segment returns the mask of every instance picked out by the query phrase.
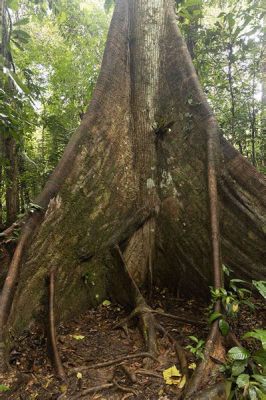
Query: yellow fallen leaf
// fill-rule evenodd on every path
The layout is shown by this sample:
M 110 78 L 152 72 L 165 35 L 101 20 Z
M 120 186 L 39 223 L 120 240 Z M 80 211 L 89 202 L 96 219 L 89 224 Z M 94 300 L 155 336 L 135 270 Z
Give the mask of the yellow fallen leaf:
M 60 388 L 60 392 L 63 393 L 67 392 L 68 387 L 66 386 L 68 385 L 61 385 Z
M 186 375 L 183 375 L 183 376 L 179 384 L 178 385 L 179 388 L 181 389 L 185 386 L 186 382 Z
M 71 337 L 77 340 L 83 340 L 85 337 L 86 336 L 80 335 L 70 335 Z
M 166 383 L 167 384 L 171 385 L 174 384 L 178 385 L 181 381 L 181 374 L 179 370 L 177 369 L 175 365 L 163 371 L 163 376 Z
M 76 374 L 77 378 L 78 379 L 82 379 L 82 374 L 83 373 L 79 372 Z
M 196 363 L 193 363 L 189 364 L 188 368 L 194 370 L 196 369 Z
M 232 306 L 232 311 L 234 312 L 238 312 L 239 308 L 239 305 L 236 303 L 235 302 Z

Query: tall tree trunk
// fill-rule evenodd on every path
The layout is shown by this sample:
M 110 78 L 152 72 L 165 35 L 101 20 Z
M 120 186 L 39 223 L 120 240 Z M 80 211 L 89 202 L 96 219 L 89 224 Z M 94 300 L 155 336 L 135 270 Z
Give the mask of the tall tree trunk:
M 43 216 L 37 213 L 26 224 L 8 275 L 14 277 L 18 283 L 12 305 L 6 294 L 15 290 L 8 279 L 2 291 L 0 306 L 6 301 L 5 314 L 1 310 L 0 321 L 17 334 L 33 318 L 42 314 L 46 288 L 45 282 L 51 268 L 57 269 L 57 281 L 55 291 L 57 310 L 63 320 L 91 304 L 96 304 L 109 295 L 129 304 L 131 300 L 113 248 L 118 244 L 122 250 L 131 274 L 142 285 L 152 269 L 157 284 L 198 296 L 207 296 L 212 277 L 211 266 L 212 262 L 207 169 L 207 140 L 212 131 L 215 156 L 210 162 L 216 163 L 220 205 L 222 261 L 232 268 L 236 276 L 248 279 L 265 279 L 265 179 L 220 135 L 215 119 L 199 83 L 186 46 L 177 27 L 172 0 L 118 0 L 111 24 L 101 71 L 92 102 L 77 131 L 71 139 L 61 160 L 37 201 L 46 211 Z

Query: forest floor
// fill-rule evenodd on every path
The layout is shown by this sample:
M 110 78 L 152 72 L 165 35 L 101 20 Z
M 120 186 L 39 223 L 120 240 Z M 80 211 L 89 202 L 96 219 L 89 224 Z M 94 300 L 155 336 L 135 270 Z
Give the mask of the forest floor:
M 176 364 L 177 360 L 174 348 L 166 337 L 158 337 L 159 351 L 157 361 L 153 361 L 152 367 L 150 359 L 142 355 L 103 367 L 95 365 L 107 361 L 113 362 L 120 357 L 145 352 L 143 339 L 136 326 L 130 326 L 127 332 L 121 329 L 114 329 L 115 325 L 128 314 L 120 305 L 105 303 L 94 309 L 91 309 L 81 316 L 59 326 L 57 330 L 57 338 L 59 350 L 67 376 L 67 384 L 61 381 L 55 377 L 53 368 L 47 355 L 47 345 L 44 332 L 36 327 L 27 330 L 15 344 L 10 357 L 12 369 L 7 380 L 0 383 L 8 386 L 10 390 L 0 395 L 2 399 L 27 400 L 65 399 L 122 400 L 128 399 L 169 400 L 174 399 L 180 390 L 177 385 L 166 384 L 163 377 L 163 371 Z M 200 321 L 207 321 L 207 311 L 206 305 L 194 300 L 172 298 L 164 292 L 159 292 L 151 303 L 154 309 L 159 309 L 183 317 L 196 319 Z M 205 326 L 197 326 L 180 322 L 156 314 L 156 318 L 169 333 L 184 347 L 192 343 L 188 336 L 192 335 L 205 340 L 209 329 L 207 322 Z M 254 312 L 245 307 L 239 312 L 238 317 L 234 322 L 232 328 L 239 338 L 246 331 L 266 326 L 265 304 L 258 299 L 253 299 L 257 306 Z M 85 394 L 87 389 L 109 384 L 105 389 Z M 188 361 L 198 363 L 192 354 L 187 350 Z

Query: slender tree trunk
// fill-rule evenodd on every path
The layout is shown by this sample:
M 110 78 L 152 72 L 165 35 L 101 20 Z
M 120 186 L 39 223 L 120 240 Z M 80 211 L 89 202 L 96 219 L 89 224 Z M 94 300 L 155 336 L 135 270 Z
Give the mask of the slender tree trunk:
M 8 137 L 10 138 L 5 139 L 5 155 L 7 160 L 6 173 L 6 178 L 7 182 L 6 187 L 6 203 L 7 221 L 7 225 L 11 225 L 16 219 L 19 211 L 19 186 L 18 182 L 19 180 L 18 157 L 17 145 L 16 140 L 12 137 Z
M 3 192 L 2 190 L 4 182 L 3 175 L 3 161 L 4 157 L 3 144 L 3 138 L 4 137 L 0 136 L 0 188 L 1 186 L 0 195 L 0 229 L 2 228 L 3 222 Z M 0 55 L 3 56 L 3 30 L 4 10 L 4 0 L 0 0 L 0 42 L 1 40 L 0 47 Z M 1 79 L 1 87 L 3 86 L 3 82 Z M 3 66 L 1 64 L 1 73 L 2 71 Z
M 200 86 L 186 46 L 177 27 L 172 0 L 118 0 L 112 20 L 101 70 L 92 102 L 77 131 L 71 139 L 61 160 L 37 201 L 46 211 L 43 216 L 36 214 L 25 227 L 8 274 L 19 284 L 16 289 L 9 278 L 3 288 L 0 306 L 0 322 L 7 328 L 12 327 L 12 332 L 19 333 L 31 319 L 42 315 L 45 292 L 45 281 L 51 268 L 57 268 L 57 280 L 55 290 L 57 312 L 63 320 L 91 304 L 97 304 L 109 295 L 127 304 L 132 300 L 113 249 L 117 244 L 122 250 L 131 275 L 136 277 L 140 286 L 152 272 L 156 284 L 198 296 L 207 296 L 209 285 L 212 281 L 212 257 L 207 168 L 210 162 L 216 166 L 218 183 L 221 227 L 221 245 L 223 262 L 232 267 L 236 276 L 249 279 L 265 279 L 265 179 L 242 156 L 220 137 L 216 121 Z M 207 160 L 207 143 L 211 136 L 214 153 L 211 160 Z M 9 292 L 15 293 L 13 302 L 8 296 Z M 5 301 L 5 311 L 1 306 Z

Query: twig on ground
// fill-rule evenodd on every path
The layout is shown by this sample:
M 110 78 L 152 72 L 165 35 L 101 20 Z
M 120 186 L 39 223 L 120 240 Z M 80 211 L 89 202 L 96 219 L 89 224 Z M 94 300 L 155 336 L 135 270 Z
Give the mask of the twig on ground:
M 125 355 L 113 360 L 107 361 L 100 363 L 87 366 L 82 366 L 73 368 L 73 372 L 78 372 L 90 369 L 93 369 L 107 367 L 115 364 L 120 363 L 126 360 L 135 358 L 146 357 L 153 359 L 154 361 L 158 361 L 154 356 L 147 352 L 144 352 L 140 353 Z

